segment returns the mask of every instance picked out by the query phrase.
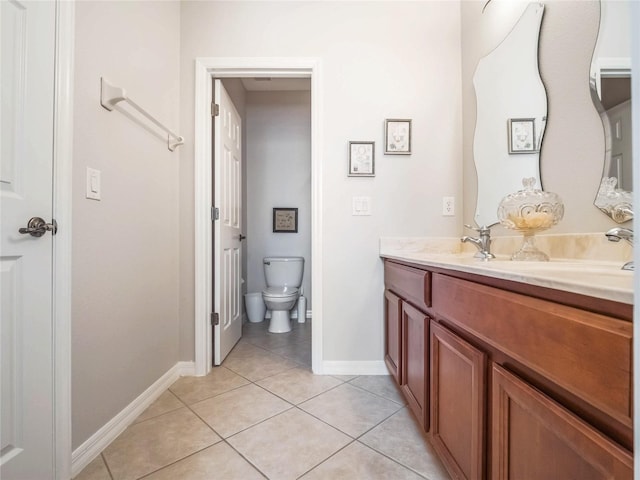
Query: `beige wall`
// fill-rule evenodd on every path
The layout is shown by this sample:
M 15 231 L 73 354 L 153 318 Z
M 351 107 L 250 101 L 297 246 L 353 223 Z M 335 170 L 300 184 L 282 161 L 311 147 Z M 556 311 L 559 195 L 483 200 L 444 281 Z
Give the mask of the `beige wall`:
M 604 157 L 604 142 L 602 125 L 590 97 L 588 79 L 589 68 L 598 30 L 599 18 L 599 2 L 586 0 L 574 1 L 544 1 L 545 8 L 540 35 L 539 52 L 539 70 L 548 95 L 548 120 L 541 153 L 541 173 L 544 189 L 559 193 L 565 204 L 565 219 L 549 233 L 602 232 L 615 224 L 593 205 L 602 174 Z M 472 80 L 478 60 L 489 53 L 508 33 L 528 3 L 503 0 L 493 0 L 482 13 L 485 2 L 462 1 L 462 85 L 464 137 L 463 142 L 464 206 L 463 220 L 469 223 L 473 218 L 476 201 L 476 173 L 473 161 L 473 139 L 475 123 L 475 95 Z M 493 229 L 496 235 L 511 233 L 498 226 Z
M 181 124 L 188 140 L 182 152 L 180 172 L 181 326 L 181 360 L 193 360 L 194 316 L 193 281 L 194 208 L 193 204 L 194 58 L 199 57 L 316 57 L 322 60 L 323 112 L 323 206 L 323 336 L 325 361 L 381 361 L 383 357 L 383 270 L 378 254 L 378 238 L 382 236 L 450 236 L 460 234 L 461 216 L 442 217 L 442 196 L 461 196 L 460 5 L 456 2 L 268 2 L 186 2 L 181 3 Z M 413 156 L 382 156 L 383 124 L 385 118 L 413 118 Z M 376 142 L 376 178 L 347 178 L 347 149 L 349 140 L 372 140 Z M 371 196 L 374 214 L 369 217 L 352 217 L 352 196 Z
M 166 143 L 147 130 L 149 122 L 115 111 L 109 112 L 100 106 L 100 77 L 104 76 L 116 85 L 124 87 L 131 98 L 152 113 L 165 124 L 179 131 L 179 4 L 175 2 L 76 2 L 75 67 L 75 128 L 73 188 L 73 238 L 72 399 L 73 449 L 80 445 L 178 362 L 178 170 L 181 153 L 168 151 Z M 102 201 L 85 200 L 85 167 L 97 168 L 102 174 Z

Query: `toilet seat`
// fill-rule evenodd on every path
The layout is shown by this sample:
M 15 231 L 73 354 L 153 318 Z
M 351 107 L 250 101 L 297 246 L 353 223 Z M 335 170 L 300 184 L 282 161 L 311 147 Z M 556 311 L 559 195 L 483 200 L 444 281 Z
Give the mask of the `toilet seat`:
M 297 297 L 299 292 L 298 288 L 294 287 L 281 286 L 279 287 L 268 287 L 263 290 L 262 294 L 264 298 L 270 298 L 275 300 L 280 299 L 285 299 L 295 297 Z

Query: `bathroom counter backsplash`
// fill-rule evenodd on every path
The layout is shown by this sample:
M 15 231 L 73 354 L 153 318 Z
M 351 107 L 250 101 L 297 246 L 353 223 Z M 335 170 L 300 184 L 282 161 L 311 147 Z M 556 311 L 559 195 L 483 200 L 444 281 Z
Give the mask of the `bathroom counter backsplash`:
M 492 239 L 491 250 L 496 256 L 494 260 L 484 261 L 472 257 L 477 251 L 473 245 L 462 244 L 459 238 L 412 238 L 386 237 L 380 239 L 380 257 L 402 260 L 422 265 L 445 268 L 566 291 L 629 304 L 633 304 L 633 272 L 621 270 L 622 265 L 633 258 L 632 247 L 624 242 L 614 243 L 607 241 L 603 233 L 596 234 L 558 235 L 536 235 L 537 246 L 551 257 L 550 262 L 522 262 L 509 260 L 511 255 L 522 243 L 522 236 L 496 237 Z

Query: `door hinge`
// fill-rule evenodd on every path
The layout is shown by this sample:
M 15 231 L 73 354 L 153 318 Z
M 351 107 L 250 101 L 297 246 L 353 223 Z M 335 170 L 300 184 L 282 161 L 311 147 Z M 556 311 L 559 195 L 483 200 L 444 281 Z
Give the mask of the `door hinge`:
M 216 326 L 219 325 L 219 317 L 218 313 L 211 313 L 211 324 L 212 326 Z
M 219 218 L 219 208 L 215 207 L 211 207 L 211 217 L 212 221 L 218 220 Z
M 219 116 L 219 104 L 212 102 L 211 107 L 211 115 L 212 117 L 216 117 Z

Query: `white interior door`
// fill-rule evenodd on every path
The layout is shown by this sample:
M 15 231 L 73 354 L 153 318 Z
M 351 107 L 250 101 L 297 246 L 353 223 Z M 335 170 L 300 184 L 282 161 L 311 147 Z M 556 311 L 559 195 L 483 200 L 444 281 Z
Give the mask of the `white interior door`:
M 0 202 L 0 283 L 1 297 L 0 320 L 1 403 L 0 448 L 0 479 L 54 479 L 54 418 L 52 282 L 53 266 L 52 260 L 53 238 L 48 230 L 38 237 L 18 233 L 31 217 L 41 217 L 50 222 L 53 210 L 54 59 L 56 3 L 16 0 L 3 0 L 0 4 Z
M 241 232 L 242 192 L 241 119 L 234 105 L 220 80 L 214 80 L 214 97 L 220 113 L 214 120 L 214 172 L 213 187 L 214 204 L 219 210 L 219 217 L 214 223 L 214 310 L 218 315 L 218 321 L 214 328 L 214 365 L 220 365 L 230 351 L 240 338 L 242 333 L 242 294 L 241 281 L 242 249 Z

